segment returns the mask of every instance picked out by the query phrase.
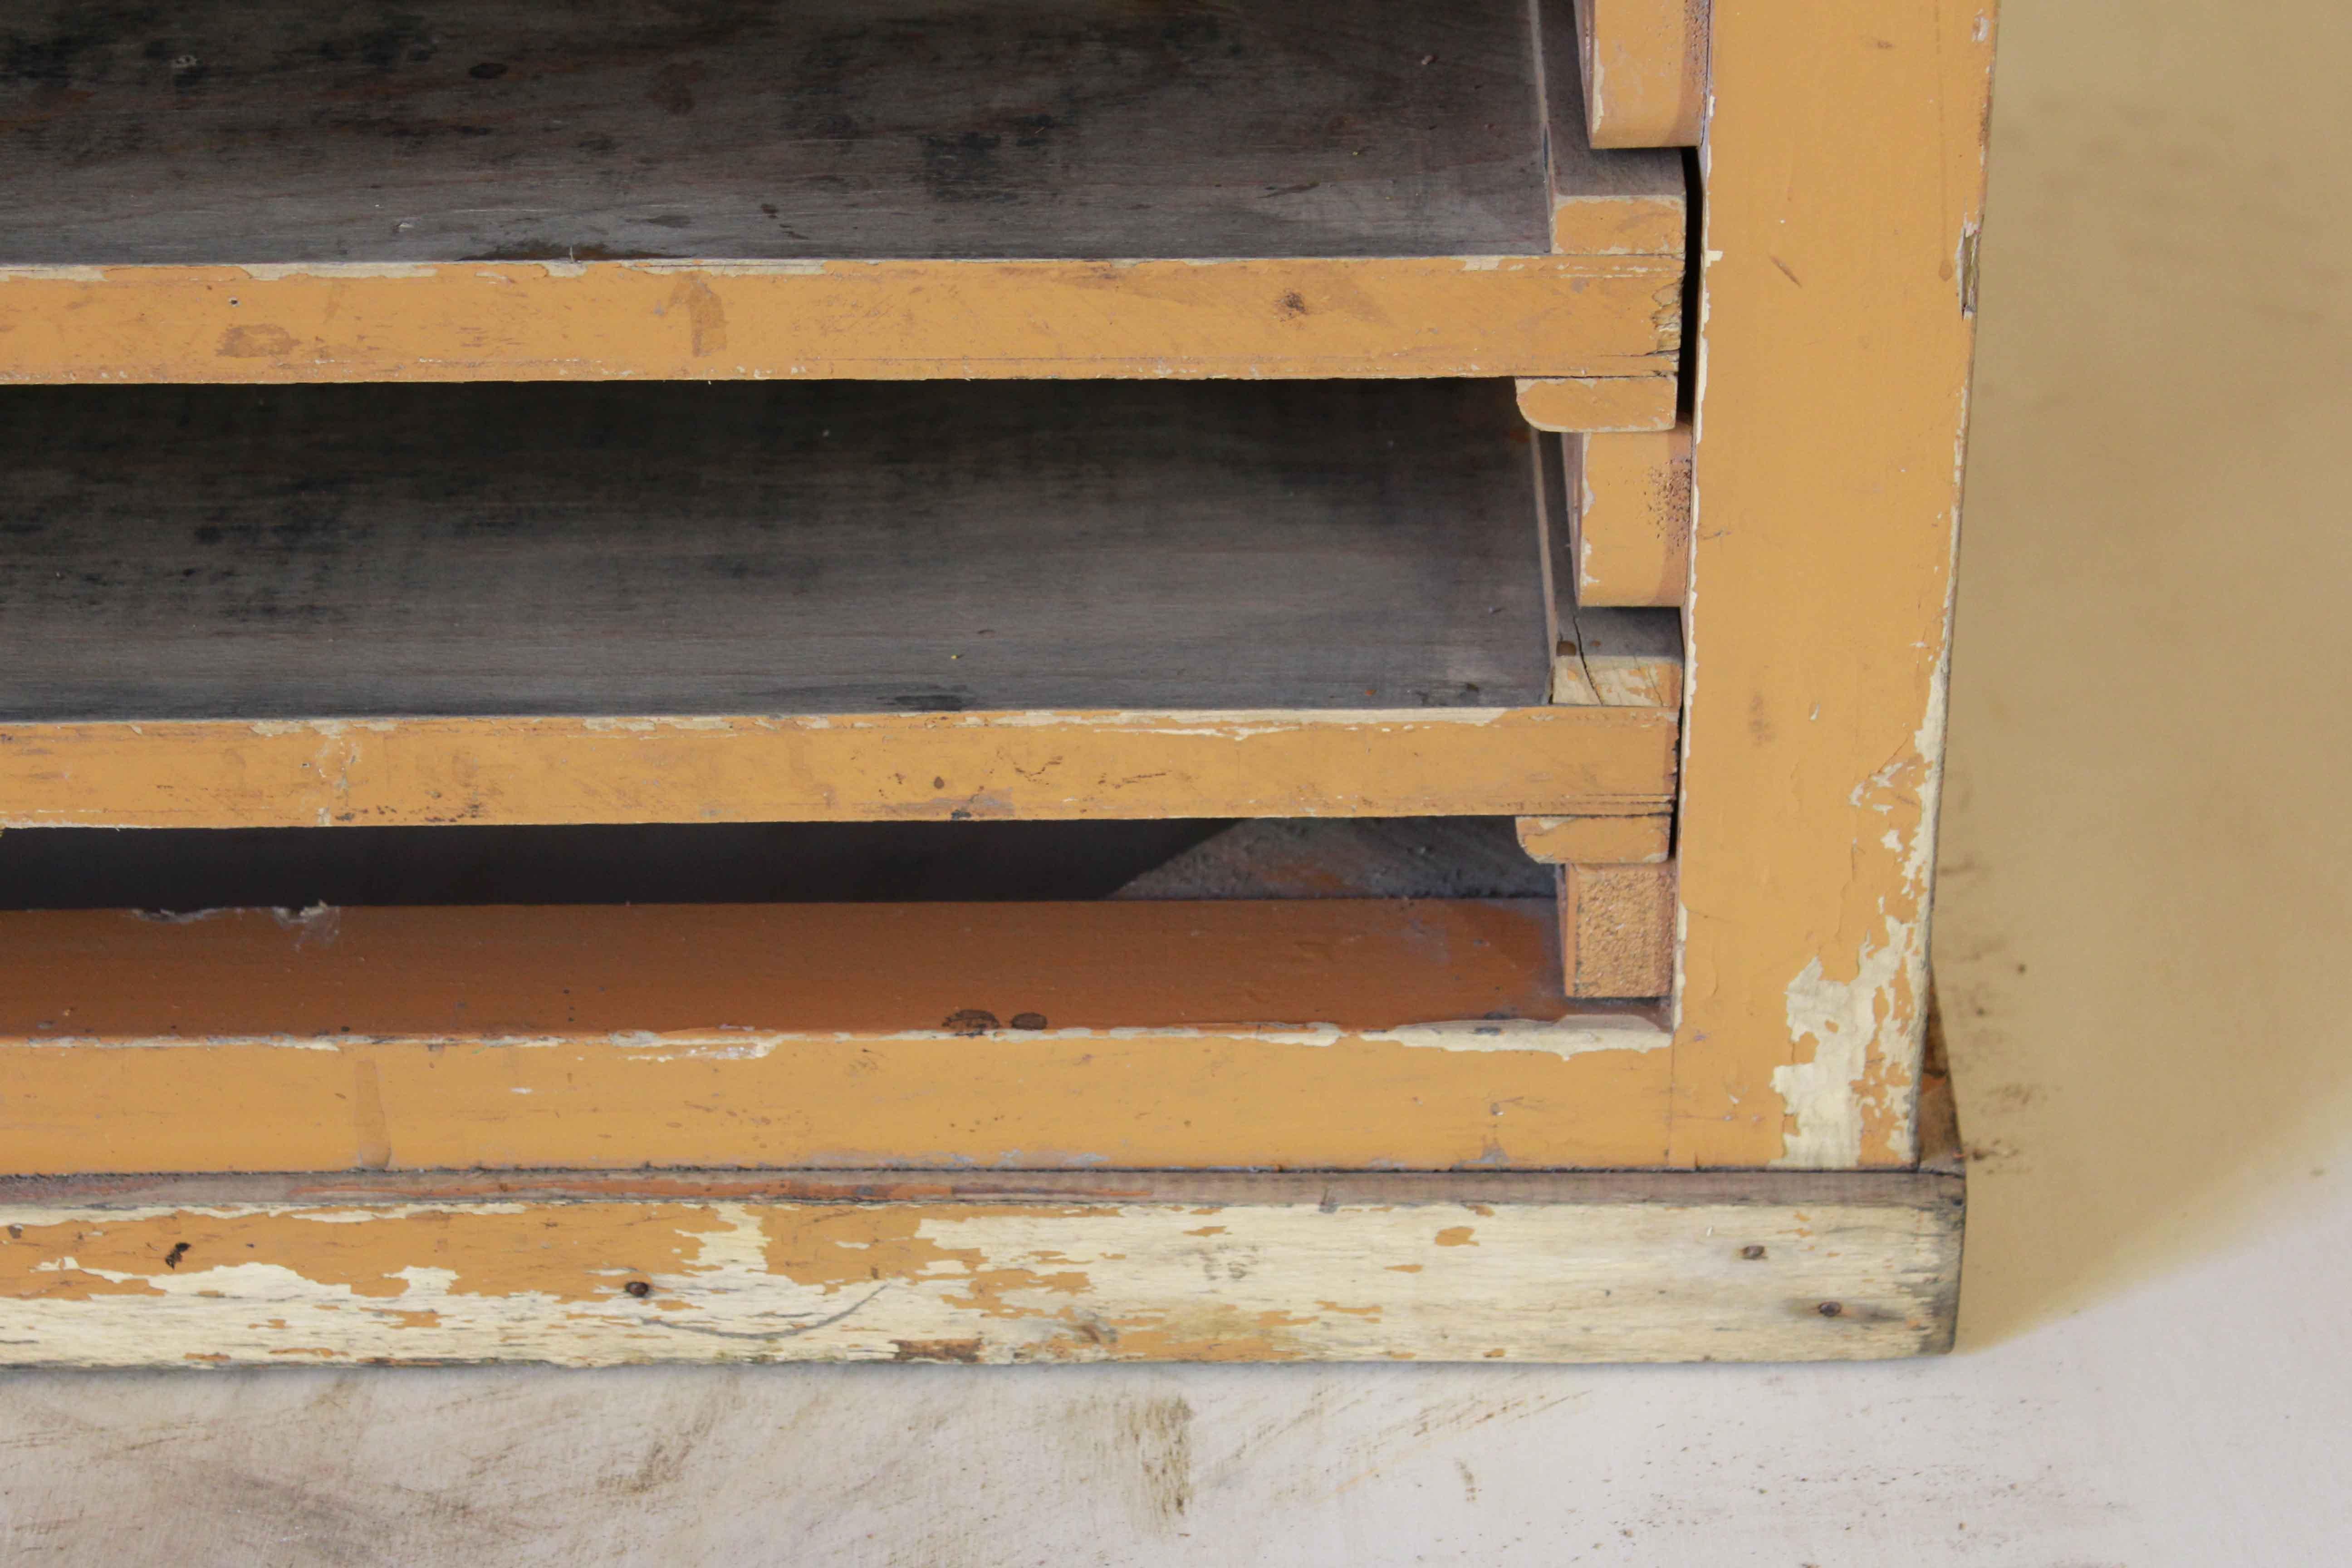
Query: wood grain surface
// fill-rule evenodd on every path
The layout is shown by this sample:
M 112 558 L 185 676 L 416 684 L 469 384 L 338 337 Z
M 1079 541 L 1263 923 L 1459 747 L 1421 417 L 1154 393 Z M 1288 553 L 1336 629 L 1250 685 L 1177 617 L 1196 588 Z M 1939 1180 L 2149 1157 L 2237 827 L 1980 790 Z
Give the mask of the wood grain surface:
M 10 177 L 0 188 L 0 263 L 78 265 L 541 260 L 1530 255 L 1551 249 L 1538 87 L 1524 0 L 1209 4 L 1209 0 L 697 0 L 650 8 L 633 0 L 417 0 L 395 8 L 341 0 L 200 0 L 155 12 L 24 0 L 4 25 L 12 70 L 0 91 Z M 1560 179 L 1628 190 L 1624 167 L 1585 153 L 1564 160 Z

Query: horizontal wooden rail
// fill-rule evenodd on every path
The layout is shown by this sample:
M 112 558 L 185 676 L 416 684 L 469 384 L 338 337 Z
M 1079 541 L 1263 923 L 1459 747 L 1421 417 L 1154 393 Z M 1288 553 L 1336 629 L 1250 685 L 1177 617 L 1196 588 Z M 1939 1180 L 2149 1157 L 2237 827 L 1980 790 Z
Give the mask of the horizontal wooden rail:
M 7 1084 L 0 1173 L 735 1165 L 1532 1167 L 1643 1165 L 1662 1158 L 1670 1066 L 1657 1019 L 1634 1007 L 1579 1007 L 1564 995 L 1550 902 L 1314 899 L 1295 901 L 364 908 L 157 916 L 106 911 L 0 914 L 0 1081 Z
M 362 1362 L 1127 1361 L 1639 1361 L 1874 1359 L 1946 1349 L 1955 1319 L 1963 1189 L 1957 1173 L 1300 1175 L 1087 1173 L 908 1177 L 905 1173 L 203 1177 L 0 1183 L 0 1363 L 207 1367 Z
M 1671 379 L 1679 348 L 1682 268 L 1679 256 L 1525 257 L 1095 261 L 630 262 L 60 268 L 0 266 L 0 382 L 435 382 L 611 379 L 1258 378 L 1531 376 Z
M 121 721 L 0 725 L 0 826 L 254 826 L 1245 816 L 1647 814 L 1665 808 L 1674 794 L 1677 717 L 1659 708 L 1548 708 L 1370 712 L 868 714 L 820 718 L 410 719 L 356 721 Z

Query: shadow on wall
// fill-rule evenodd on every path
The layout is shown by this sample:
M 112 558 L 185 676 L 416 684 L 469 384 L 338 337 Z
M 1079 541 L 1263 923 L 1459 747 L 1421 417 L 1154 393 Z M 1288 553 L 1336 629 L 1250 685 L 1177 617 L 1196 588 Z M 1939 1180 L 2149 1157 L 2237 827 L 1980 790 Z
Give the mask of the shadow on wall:
M 1974 1180 L 1961 1343 L 1982 1347 L 2232 1244 L 2256 1219 L 2294 1224 L 2296 1190 L 2352 1150 L 2352 100 L 2323 74 L 2352 47 L 2352 9 L 2220 8 L 2194 0 L 2019 0 L 2005 8 L 1959 611 L 1936 959 Z

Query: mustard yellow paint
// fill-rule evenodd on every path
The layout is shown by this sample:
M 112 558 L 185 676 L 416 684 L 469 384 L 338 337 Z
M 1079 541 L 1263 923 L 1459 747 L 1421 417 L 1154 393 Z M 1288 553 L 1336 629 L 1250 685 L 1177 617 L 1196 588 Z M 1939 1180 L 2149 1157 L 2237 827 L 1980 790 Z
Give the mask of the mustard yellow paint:
M 1707 65 L 1708 0 L 1575 0 L 1587 91 L 1587 122 L 1592 143 L 1596 148 L 1634 148 L 1696 145 L 1705 124 Z
M 1679 254 L 1463 258 L 1100 261 L 954 261 L 466 263 L 408 266 L 0 268 L 0 382 L 243 382 L 610 379 L 1638 375 L 1669 370 L 1681 329 Z M 1632 214 L 1627 247 L 1660 226 Z
M 1542 904 L 1322 900 L 1292 902 L 353 909 L 299 917 L 255 910 L 168 921 L 116 911 L 0 915 L 0 1080 L 7 1084 L 0 1173 L 747 1166 L 1546 1166 L 1656 1164 L 1670 1069 L 1661 1031 L 1634 1018 L 1558 1049 L 1541 1022 L 1574 1012 L 1559 990 L 1552 919 Z
M 1532 858 L 1550 864 L 1660 864 L 1668 858 L 1672 845 L 1673 819 L 1668 813 L 1644 816 L 1614 816 L 1521 817 L 1517 824 L 1517 837 L 1523 850 Z
M 1664 431 L 1588 435 L 1575 438 L 1578 449 L 1571 473 L 1578 493 L 1569 499 L 1577 519 L 1572 533 L 1577 601 L 1581 605 L 1680 607 L 1686 595 L 1689 577 L 1693 430 L 1686 423 Z
M 1675 714 L 1544 708 L 1397 712 L 877 714 L 816 718 L 611 719 L 422 719 L 315 723 L 98 722 L 0 726 L 0 826 L 208 826 L 1199 816 L 1611 813 L 1656 810 L 1674 792 Z
M 1675 422 L 1677 394 L 1675 380 L 1671 374 L 1639 377 L 1609 377 L 1522 379 L 1517 384 L 1517 403 L 1523 417 L 1537 429 L 1552 432 L 1644 431 L 1670 428 Z
M 1688 729 L 1677 843 L 1684 917 L 1672 1145 L 1677 1163 L 1904 1164 L 1911 1160 L 1952 564 L 1973 320 L 1973 252 L 1984 186 L 1983 138 L 1992 52 L 1992 5 L 1836 0 L 1794 8 L 1768 0 L 1714 0 L 1713 113 L 1706 147 L 1706 320 L 1696 427 L 1695 542 L 1687 625 Z M 1805 113 L 1790 111 L 1794 83 L 1803 84 Z

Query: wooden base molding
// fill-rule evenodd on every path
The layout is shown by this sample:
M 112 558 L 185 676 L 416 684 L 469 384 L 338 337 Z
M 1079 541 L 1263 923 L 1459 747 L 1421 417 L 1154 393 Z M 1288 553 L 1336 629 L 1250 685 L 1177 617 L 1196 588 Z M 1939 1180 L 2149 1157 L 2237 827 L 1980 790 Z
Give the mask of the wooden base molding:
M 800 1361 L 1861 1361 L 1947 1349 L 1957 1300 L 1964 1185 L 1957 1172 L 1866 1173 L 1297 1174 L 784 1173 L 163 1178 L 0 1182 L 0 1365 L 216 1367 L 363 1363 L 535 1362 L 573 1364 Z

